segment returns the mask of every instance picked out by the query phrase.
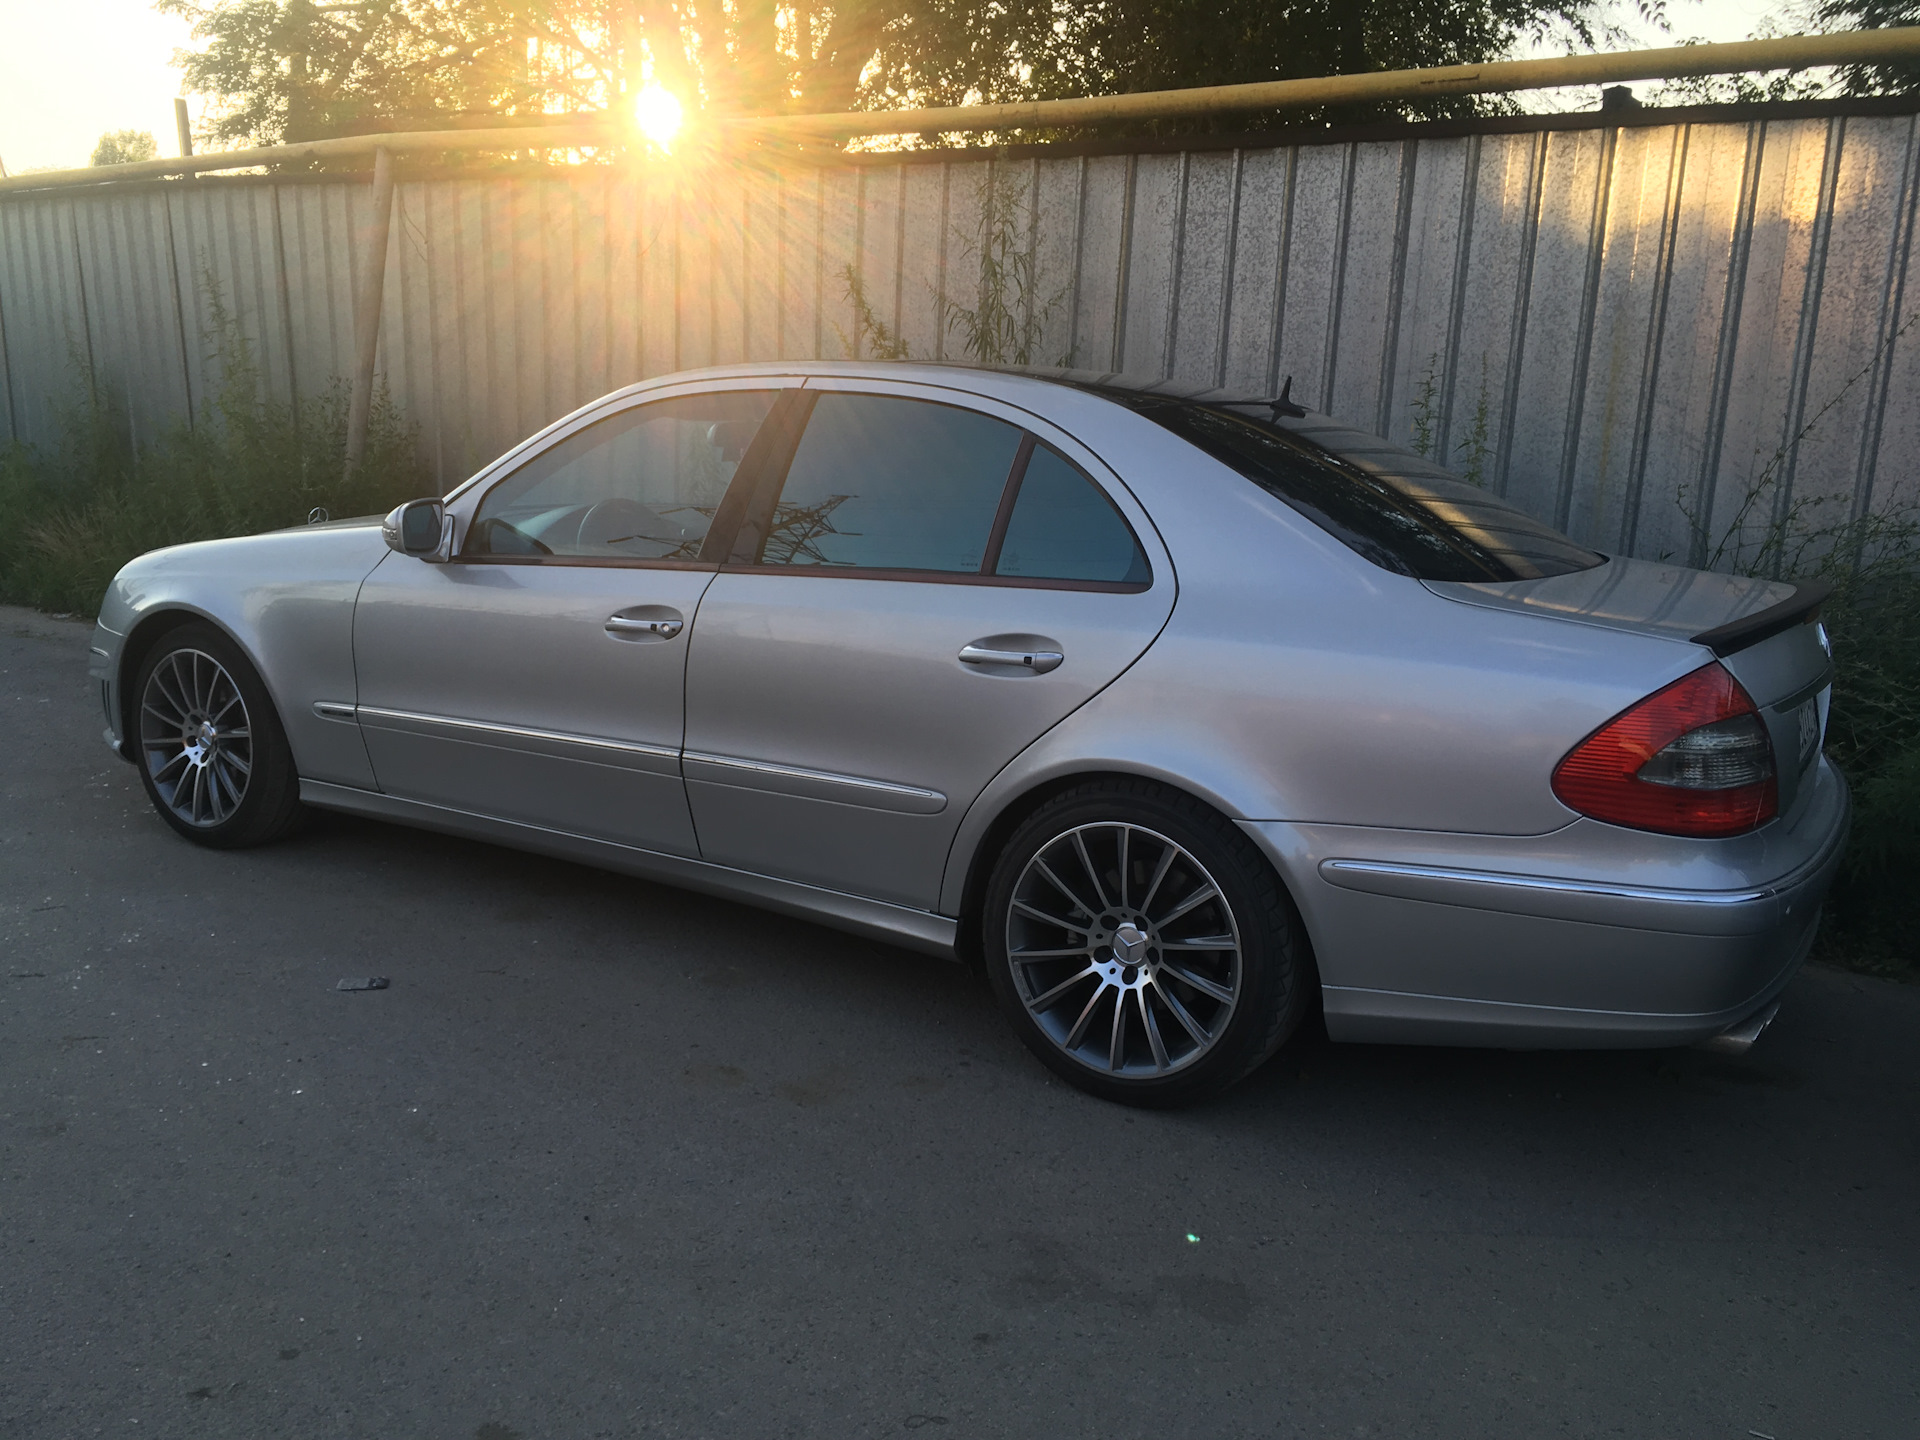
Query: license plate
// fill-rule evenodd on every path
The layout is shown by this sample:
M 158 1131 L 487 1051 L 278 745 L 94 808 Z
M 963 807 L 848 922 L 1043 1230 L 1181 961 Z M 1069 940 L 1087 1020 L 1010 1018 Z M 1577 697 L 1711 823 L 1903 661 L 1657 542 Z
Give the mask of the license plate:
M 1796 708 L 1798 732 L 1798 768 L 1803 770 L 1813 762 L 1821 747 L 1822 733 L 1822 697 L 1816 696 L 1809 699 Z

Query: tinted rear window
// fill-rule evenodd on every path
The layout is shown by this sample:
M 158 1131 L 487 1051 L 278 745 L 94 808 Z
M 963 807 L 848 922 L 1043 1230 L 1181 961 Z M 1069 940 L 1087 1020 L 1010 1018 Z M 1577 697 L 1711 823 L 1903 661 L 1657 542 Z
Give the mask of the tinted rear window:
M 1192 443 L 1309 518 L 1364 557 L 1387 569 L 1425 580 L 1502 581 L 1539 578 L 1593 568 L 1605 559 L 1495 496 L 1378 437 L 1339 425 L 1323 415 L 1271 418 L 1263 406 L 1204 401 L 1109 388 L 1104 393 Z

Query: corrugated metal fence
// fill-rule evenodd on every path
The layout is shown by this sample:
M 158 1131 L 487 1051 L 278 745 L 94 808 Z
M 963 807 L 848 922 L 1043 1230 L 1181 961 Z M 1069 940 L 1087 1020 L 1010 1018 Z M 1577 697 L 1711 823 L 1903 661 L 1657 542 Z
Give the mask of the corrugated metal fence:
M 1779 479 L 1755 514 L 1820 495 L 1857 514 L 1920 498 L 1920 291 L 1907 288 L 1920 186 L 1920 128 L 1913 114 L 1830 114 L 1708 123 L 1572 123 L 1192 152 L 849 160 L 826 165 L 659 165 L 510 178 L 402 180 L 390 239 L 380 369 L 447 487 L 536 427 L 618 384 L 680 368 L 742 360 L 842 356 L 857 327 L 845 272 L 853 267 L 872 312 L 920 358 L 960 357 L 942 305 L 976 303 L 981 209 L 991 191 L 1033 262 L 1037 360 L 1169 376 L 1270 395 L 1290 373 L 1297 397 L 1357 424 L 1425 445 L 1602 549 L 1699 559 L 1763 472 Z M 0 349 L 7 435 L 45 443 L 89 374 L 138 439 L 204 405 L 220 379 L 212 336 L 222 306 L 250 341 L 265 385 L 278 397 L 315 391 L 352 365 L 352 290 L 370 202 L 365 182 L 226 179 L 0 200 Z

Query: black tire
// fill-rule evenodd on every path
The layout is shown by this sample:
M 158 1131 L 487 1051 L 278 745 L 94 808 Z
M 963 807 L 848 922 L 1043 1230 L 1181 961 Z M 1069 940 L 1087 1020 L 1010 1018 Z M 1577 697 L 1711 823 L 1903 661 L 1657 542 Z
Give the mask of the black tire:
M 194 621 L 167 632 L 143 659 L 134 676 L 126 738 L 148 796 L 163 820 L 189 840 L 215 849 L 241 848 L 274 841 L 296 828 L 306 813 L 299 800 L 298 777 L 284 731 L 264 684 L 237 645 L 211 625 Z
M 1177 1107 L 1217 1094 L 1250 1074 L 1280 1048 L 1307 1013 L 1318 982 L 1298 913 L 1272 866 L 1244 834 L 1216 811 L 1189 796 L 1151 782 L 1115 779 L 1082 784 L 1046 802 L 1019 826 L 1005 845 L 986 888 L 981 919 L 981 947 L 988 981 L 1018 1034 L 1041 1061 L 1067 1081 L 1102 1098 L 1140 1107 Z

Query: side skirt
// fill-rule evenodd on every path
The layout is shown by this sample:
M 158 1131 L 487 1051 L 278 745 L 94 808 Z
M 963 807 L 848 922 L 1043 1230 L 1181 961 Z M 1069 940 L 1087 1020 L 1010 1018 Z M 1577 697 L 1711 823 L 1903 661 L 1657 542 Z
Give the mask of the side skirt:
M 955 961 L 957 921 L 940 915 L 690 859 L 349 787 L 302 779 L 301 801 L 315 807 L 358 814 L 429 830 L 483 840 L 730 899 Z

